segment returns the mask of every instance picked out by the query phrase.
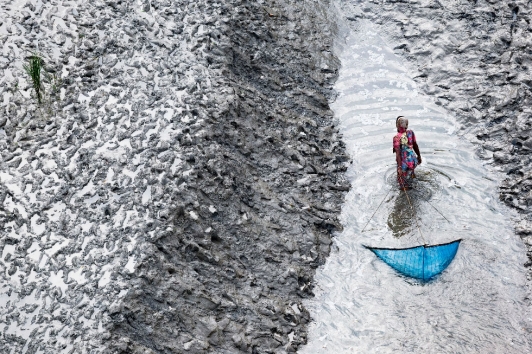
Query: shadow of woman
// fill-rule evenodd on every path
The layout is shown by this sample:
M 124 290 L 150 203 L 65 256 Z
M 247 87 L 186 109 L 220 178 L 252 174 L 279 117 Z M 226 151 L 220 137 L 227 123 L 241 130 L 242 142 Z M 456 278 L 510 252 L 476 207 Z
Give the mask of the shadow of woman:
M 416 178 L 412 183 L 412 188 L 407 190 L 397 189 L 393 207 L 388 217 L 387 223 L 394 237 L 399 238 L 415 233 L 417 234 L 416 218 L 422 219 L 423 213 L 420 207 L 421 204 L 430 200 L 435 192 L 439 189 L 439 184 L 437 181 L 434 170 L 416 170 Z M 396 178 L 394 175 L 390 178 Z

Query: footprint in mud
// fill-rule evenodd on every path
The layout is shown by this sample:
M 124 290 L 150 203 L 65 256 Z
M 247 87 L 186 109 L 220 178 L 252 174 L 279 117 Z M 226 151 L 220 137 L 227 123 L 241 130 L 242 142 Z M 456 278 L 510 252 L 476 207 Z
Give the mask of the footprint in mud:
M 431 168 L 420 168 L 416 168 L 416 177 L 414 178 L 410 189 L 405 191 L 399 189 L 397 182 L 397 175 L 393 167 L 386 174 L 386 184 L 392 189 L 397 190 L 387 202 L 393 201 L 393 206 L 388 217 L 387 223 L 395 238 L 399 238 L 414 233 L 416 226 L 415 218 L 422 219 L 427 209 L 421 207 L 425 204 L 434 204 L 431 200 L 441 193 L 443 180 L 451 180 L 451 178 L 441 171 Z M 425 223 L 426 221 L 431 218 L 424 218 Z

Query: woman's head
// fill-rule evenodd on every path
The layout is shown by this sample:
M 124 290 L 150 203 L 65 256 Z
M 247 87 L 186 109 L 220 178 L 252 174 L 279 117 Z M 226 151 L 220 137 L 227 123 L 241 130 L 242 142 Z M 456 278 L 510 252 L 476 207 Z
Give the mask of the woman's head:
M 396 120 L 396 127 L 398 130 L 403 129 L 408 129 L 408 119 L 407 119 L 403 116 L 398 116 Z

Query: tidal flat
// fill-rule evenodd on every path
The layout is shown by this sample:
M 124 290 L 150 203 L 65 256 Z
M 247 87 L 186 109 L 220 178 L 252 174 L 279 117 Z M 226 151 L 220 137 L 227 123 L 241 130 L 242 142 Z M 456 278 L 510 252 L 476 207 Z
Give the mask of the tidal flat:
M 337 45 L 341 21 L 369 21 L 383 29 L 395 55 L 404 59 L 420 92 L 456 118 L 458 134 L 475 145 L 477 157 L 495 172 L 500 200 L 518 212 L 512 222 L 531 255 L 532 240 L 530 54 L 531 41 L 530 6 L 526 1 L 440 1 L 272 0 L 244 1 L 94 0 L 4 0 L 0 5 L 0 243 L 0 351 L 10 353 L 296 353 L 308 340 L 308 326 L 312 319 L 305 302 L 314 297 L 316 269 L 325 264 L 331 251 L 338 248 L 333 238 L 345 228 L 340 214 L 351 186 L 346 173 L 357 153 L 348 151 L 332 106 L 337 94 L 334 89 L 341 66 Z M 36 55 L 43 59 L 43 101 L 39 104 L 34 85 L 23 67 Z

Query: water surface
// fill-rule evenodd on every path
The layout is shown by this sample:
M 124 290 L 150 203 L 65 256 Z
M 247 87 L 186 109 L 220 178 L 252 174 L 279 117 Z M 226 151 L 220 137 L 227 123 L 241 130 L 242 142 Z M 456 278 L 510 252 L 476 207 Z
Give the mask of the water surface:
M 510 212 L 498 201 L 496 177 L 479 161 L 474 152 L 474 146 L 454 134 L 456 124 L 446 111 L 418 92 L 411 73 L 371 25 L 363 24 L 347 36 L 341 56 L 342 68 L 336 87 L 339 95 L 333 106 L 353 162 L 347 173 L 353 187 L 347 196 L 341 217 L 344 229 L 335 239 L 336 250 L 316 275 L 316 298 L 306 303 L 315 322 L 310 326 L 309 343 L 299 353 L 529 353 L 531 348 L 527 338 L 530 318 L 523 302 L 525 295 L 525 247 L 513 232 Z M 459 238 L 463 239 L 455 260 L 439 278 L 425 285 L 400 276 L 362 246 L 391 247 L 408 247 L 426 243 L 444 243 Z M 395 178 L 395 159 L 391 149 L 395 118 L 400 114 L 408 117 L 421 149 L 423 162 L 418 169 L 415 188 L 408 193 L 413 205 L 413 211 L 404 193 L 397 189 Z M 381 206 L 365 230 L 361 231 L 381 202 Z

